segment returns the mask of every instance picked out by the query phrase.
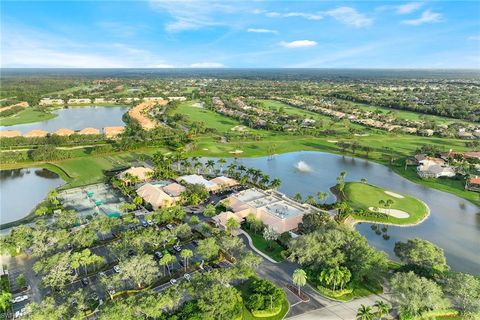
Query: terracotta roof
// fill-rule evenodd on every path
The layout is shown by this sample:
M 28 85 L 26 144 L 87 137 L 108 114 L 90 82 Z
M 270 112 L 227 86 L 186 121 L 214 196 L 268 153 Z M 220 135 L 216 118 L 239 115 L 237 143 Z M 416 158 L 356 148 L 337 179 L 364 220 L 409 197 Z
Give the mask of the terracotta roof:
M 44 130 L 33 130 L 23 135 L 26 137 L 43 137 L 47 136 L 48 132 Z
M 473 184 L 479 184 L 480 186 L 480 178 L 479 176 L 476 176 L 469 178 L 468 183 Z
M 223 185 L 231 187 L 231 186 L 235 186 L 239 184 L 237 180 L 233 179 L 224 176 L 220 176 L 210 180 L 210 182 L 212 182 L 218 185 Z
M 93 128 L 85 128 L 81 130 L 77 133 L 80 134 L 85 135 L 96 134 L 100 134 L 100 133 L 99 129 Z
M 129 180 L 125 177 L 128 173 L 129 174 L 138 178 L 139 180 L 144 181 L 150 179 L 151 175 L 154 171 L 152 169 L 144 167 L 132 167 L 120 173 L 119 176 L 122 180 L 126 181 Z
M 185 191 L 186 189 L 185 187 L 177 183 L 172 183 L 162 188 L 168 194 L 173 197 L 177 197 L 181 195 L 181 193 Z
M 61 136 L 69 136 L 74 133 L 74 131 L 70 129 L 66 128 L 61 128 L 57 130 L 53 133 L 56 135 Z
M 464 155 L 465 157 L 470 158 L 480 158 L 480 152 L 478 151 L 472 151 L 470 152 L 466 152 Z
M 117 136 L 124 132 L 125 128 L 126 127 L 121 126 L 118 126 L 114 127 L 106 127 L 103 129 L 105 136 L 109 138 Z
M 22 133 L 20 131 L 16 130 L 8 130 L 6 131 L 0 131 L 0 137 L 4 137 L 6 138 L 22 136 Z

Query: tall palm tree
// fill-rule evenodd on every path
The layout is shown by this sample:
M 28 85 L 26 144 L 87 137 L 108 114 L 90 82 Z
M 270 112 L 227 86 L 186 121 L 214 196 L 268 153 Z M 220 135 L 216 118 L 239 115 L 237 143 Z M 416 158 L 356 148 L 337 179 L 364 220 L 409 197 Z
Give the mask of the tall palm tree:
M 220 166 L 220 172 L 223 173 L 223 169 L 224 165 L 226 162 L 226 160 L 222 158 L 218 160 L 217 161 L 217 162 Z
M 185 272 L 187 271 L 188 265 L 188 259 L 192 257 L 193 255 L 193 254 L 192 250 L 187 249 L 183 249 L 180 253 L 180 256 L 184 259 L 185 267 Z
M 318 197 L 319 202 L 321 202 L 325 203 L 327 196 L 328 198 L 328 193 L 324 192 L 318 192 L 317 195 L 317 199 Z
M 312 205 L 312 206 L 316 204 L 315 197 L 312 195 L 308 195 L 306 199 L 306 202 L 311 205 Z
M 210 175 L 211 174 L 215 164 L 216 163 L 212 160 L 207 160 L 206 164 L 206 168 L 210 169 L 209 170 Z
M 374 305 L 374 306 L 376 309 L 376 316 L 380 319 L 384 318 L 383 317 L 383 316 L 388 315 L 390 311 L 390 307 L 388 304 L 381 300 L 377 300 Z
M 302 195 L 298 192 L 294 195 L 293 199 L 298 202 L 302 202 Z
M 300 288 L 306 284 L 307 278 L 306 272 L 302 269 L 295 269 L 292 276 L 293 283 L 298 286 L 298 294 L 300 297 Z
M 356 316 L 358 320 L 373 320 L 374 318 L 374 314 L 371 306 L 366 306 L 362 304 L 360 308 L 358 310 Z
M 277 189 L 281 184 L 281 180 L 278 178 L 274 178 L 270 183 L 270 187 L 273 189 Z

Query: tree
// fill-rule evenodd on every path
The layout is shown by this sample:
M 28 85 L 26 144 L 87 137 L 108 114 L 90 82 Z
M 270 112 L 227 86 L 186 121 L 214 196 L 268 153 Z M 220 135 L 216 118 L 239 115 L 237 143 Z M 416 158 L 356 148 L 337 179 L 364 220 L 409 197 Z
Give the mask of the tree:
M 68 309 L 66 304 L 57 305 L 52 297 L 46 296 L 40 304 L 35 303 L 31 303 L 27 304 L 25 308 L 28 315 L 28 319 L 37 320 L 65 319 L 69 318 L 67 315 Z
M 226 224 L 226 228 L 227 232 L 231 233 L 232 231 L 237 229 L 240 228 L 240 224 L 234 217 L 231 217 L 227 220 Z
M 55 263 L 51 262 L 48 271 L 42 280 L 44 285 L 51 288 L 56 291 L 61 289 L 67 284 L 74 280 L 75 276 L 71 274 L 70 258 L 68 254 L 62 254 L 64 253 L 51 257 L 55 259 Z
M 293 199 L 298 202 L 302 202 L 302 195 L 298 192 L 294 195 Z
M 216 215 L 216 211 L 215 206 L 211 205 L 213 204 L 208 204 L 205 208 L 203 214 L 206 217 L 212 217 Z
M 198 290 L 196 295 L 198 306 L 201 312 L 201 319 L 238 319 L 242 311 L 242 305 L 243 307 L 242 299 L 238 291 L 233 287 L 227 287 L 217 283 L 215 283 L 206 290 Z
M 60 210 L 59 212 L 54 215 L 55 221 L 55 225 L 59 227 L 59 228 L 66 229 L 72 227 L 77 221 L 77 212 L 74 210 Z
M 44 206 L 42 206 L 38 207 L 35 211 L 35 215 L 38 216 L 43 216 L 47 214 L 48 212 L 48 208 Z
M 480 281 L 473 276 L 469 274 L 461 273 L 454 273 L 451 275 L 449 275 L 445 284 L 444 291 L 450 295 L 454 305 L 458 307 L 462 315 L 480 313 Z
M 376 313 L 375 311 L 376 316 L 380 319 L 383 319 L 384 316 L 389 314 L 390 310 L 390 305 L 381 300 L 377 300 L 374 305 L 375 309 L 376 307 Z
M 399 272 L 393 276 L 390 282 L 392 290 L 392 298 L 394 307 L 396 307 L 401 315 L 413 317 L 419 315 L 424 312 L 447 307 L 448 305 L 447 301 L 443 298 L 443 293 L 440 287 L 434 282 L 425 278 L 417 276 L 414 272 L 403 273 Z
M 200 222 L 200 220 L 198 216 L 193 216 L 189 219 L 189 223 L 192 225 L 198 225 Z
M 302 269 L 296 269 L 293 274 L 292 277 L 293 282 L 298 288 L 298 294 L 300 297 L 300 288 L 306 284 L 307 278 L 306 272 Z
M 207 239 L 200 240 L 197 249 L 198 254 L 204 259 L 208 261 L 209 261 L 217 257 L 220 249 L 214 238 L 205 238 Z
M 332 220 L 328 214 L 329 213 L 320 212 L 318 213 L 308 213 L 303 216 L 302 222 L 299 226 L 299 232 L 305 234 L 310 233 L 315 231 L 322 226 L 323 226 L 328 222 Z
M 73 232 L 72 239 L 72 243 L 76 246 L 80 248 L 91 247 L 97 238 L 96 234 L 92 229 L 85 227 L 74 233 Z
M 154 260 L 150 255 L 138 255 L 126 260 L 119 263 L 120 270 L 120 274 L 122 279 L 131 281 L 136 284 L 140 288 L 144 284 L 148 285 L 152 283 L 155 278 L 158 269 Z
M 337 266 L 333 268 L 329 268 L 322 270 L 319 276 L 320 281 L 324 282 L 328 285 L 332 284 L 333 286 L 333 291 L 337 290 L 337 285 L 340 285 L 341 289 L 343 289 L 343 286 L 350 281 L 351 275 L 350 271 L 345 267 L 339 267 Z
M 12 296 L 10 292 L 2 290 L 0 292 L 0 309 L 4 311 L 5 311 L 10 307 L 11 303 Z
M 174 263 L 176 261 L 176 257 L 172 255 L 168 254 L 165 254 L 159 261 L 160 266 L 163 266 L 164 268 L 164 277 L 166 274 L 165 270 L 166 272 L 167 270 L 170 275 L 170 269 L 169 265 Z
M 270 187 L 273 189 L 277 189 L 279 188 L 281 184 L 281 180 L 278 178 L 274 178 L 270 183 Z
M 358 320 L 373 320 L 374 318 L 374 314 L 371 306 L 366 306 L 362 304 L 361 304 L 360 308 L 357 311 L 357 312 L 356 316 Z
M 406 243 L 400 241 L 395 243 L 394 252 L 400 259 L 402 261 L 408 264 L 416 265 L 424 268 L 433 269 L 441 271 L 447 270 L 448 268 L 443 250 L 429 241 L 417 238 L 408 240 Z
M 319 201 L 319 202 L 323 202 L 324 205 L 325 203 L 325 202 L 328 197 L 328 193 L 326 192 L 319 192 L 317 193 L 317 197 Z
M 268 226 L 264 229 L 263 234 L 263 238 L 267 241 L 269 242 L 269 249 L 272 249 L 273 243 L 273 242 L 277 240 L 279 235 L 277 231 L 271 226 Z
M 193 251 L 188 249 L 184 249 L 180 252 L 180 256 L 184 259 L 185 268 L 185 272 L 187 271 L 188 265 L 188 259 L 192 257 L 193 255 Z
M 290 261 L 299 263 L 317 272 L 325 268 L 333 268 L 336 266 L 343 266 L 349 269 L 353 278 L 362 281 L 369 277 L 375 278 L 387 267 L 387 258 L 385 253 L 376 250 L 370 247 L 366 239 L 357 232 L 346 227 L 338 225 L 332 222 L 320 227 L 315 231 L 292 240 L 290 244 L 290 254 L 288 258 Z
M 312 206 L 316 204 L 315 197 L 312 195 L 308 195 L 306 199 L 306 202 L 311 205 L 312 205 Z

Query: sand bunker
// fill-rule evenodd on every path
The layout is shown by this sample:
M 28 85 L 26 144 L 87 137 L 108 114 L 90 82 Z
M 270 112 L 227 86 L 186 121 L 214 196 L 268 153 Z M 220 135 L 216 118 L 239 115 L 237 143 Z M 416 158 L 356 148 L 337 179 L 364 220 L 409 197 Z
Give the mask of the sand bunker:
M 389 209 L 379 208 L 369 207 L 368 209 L 373 212 L 378 212 L 386 214 L 396 218 L 404 219 L 409 217 L 410 216 L 409 213 L 406 212 L 401 210 L 395 209 Z
M 393 197 L 398 198 L 404 198 L 404 196 L 390 191 L 383 191 L 387 194 Z
M 339 141 L 335 140 L 327 140 L 327 142 L 332 143 L 336 143 Z
M 230 151 L 229 153 L 234 154 L 239 154 L 244 152 L 242 150 L 238 150 L 238 149 L 234 151 Z

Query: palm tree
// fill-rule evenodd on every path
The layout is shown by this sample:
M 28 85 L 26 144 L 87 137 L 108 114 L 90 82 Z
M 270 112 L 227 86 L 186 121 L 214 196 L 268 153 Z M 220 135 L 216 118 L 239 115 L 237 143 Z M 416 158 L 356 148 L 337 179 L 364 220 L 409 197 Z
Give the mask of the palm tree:
M 187 271 L 188 265 L 188 259 L 192 257 L 193 255 L 193 254 L 192 250 L 187 249 L 183 249 L 180 253 L 180 256 L 184 259 L 185 265 L 185 272 Z
M 374 306 L 376 309 L 376 316 L 380 319 L 382 319 L 384 315 L 388 315 L 390 311 L 390 307 L 388 304 L 381 300 L 377 300 L 374 305 Z
M 273 189 L 277 189 L 281 184 L 281 180 L 278 178 L 274 178 L 270 183 L 270 187 Z
M 293 272 L 292 279 L 294 284 L 298 286 L 298 294 L 300 297 L 300 288 L 306 284 L 307 278 L 306 272 L 302 269 L 297 269 Z
M 206 168 L 210 169 L 209 170 L 210 175 L 211 174 L 215 164 L 216 163 L 212 160 L 208 160 L 206 163 Z
M 298 202 L 302 202 L 302 195 L 298 192 L 294 195 L 293 199 Z
M 379 207 L 383 208 L 385 206 L 386 202 L 384 200 L 380 200 L 379 203 Z
M 316 204 L 315 197 L 312 195 L 308 195 L 306 199 L 306 202 L 311 205 L 312 205 L 312 206 Z
M 369 181 L 368 180 L 367 178 L 362 178 L 360 181 L 365 184 Z
M 220 166 L 220 172 L 223 173 L 223 167 L 226 162 L 226 160 L 222 158 L 218 160 L 217 161 L 217 162 Z
M 319 201 L 319 202 L 323 202 L 325 205 L 325 202 L 328 196 L 328 193 L 326 192 L 319 192 L 317 193 L 317 197 Z
M 261 179 L 261 183 L 263 186 L 267 186 L 269 184 L 270 178 L 268 175 L 262 175 Z
M 388 199 L 387 201 L 386 199 L 385 206 L 388 210 L 392 205 L 393 205 L 394 201 L 390 199 Z
M 369 305 L 368 307 L 362 304 L 360 308 L 358 310 L 356 316 L 358 320 L 373 320 L 374 318 L 374 316 L 371 305 L 370 307 Z

